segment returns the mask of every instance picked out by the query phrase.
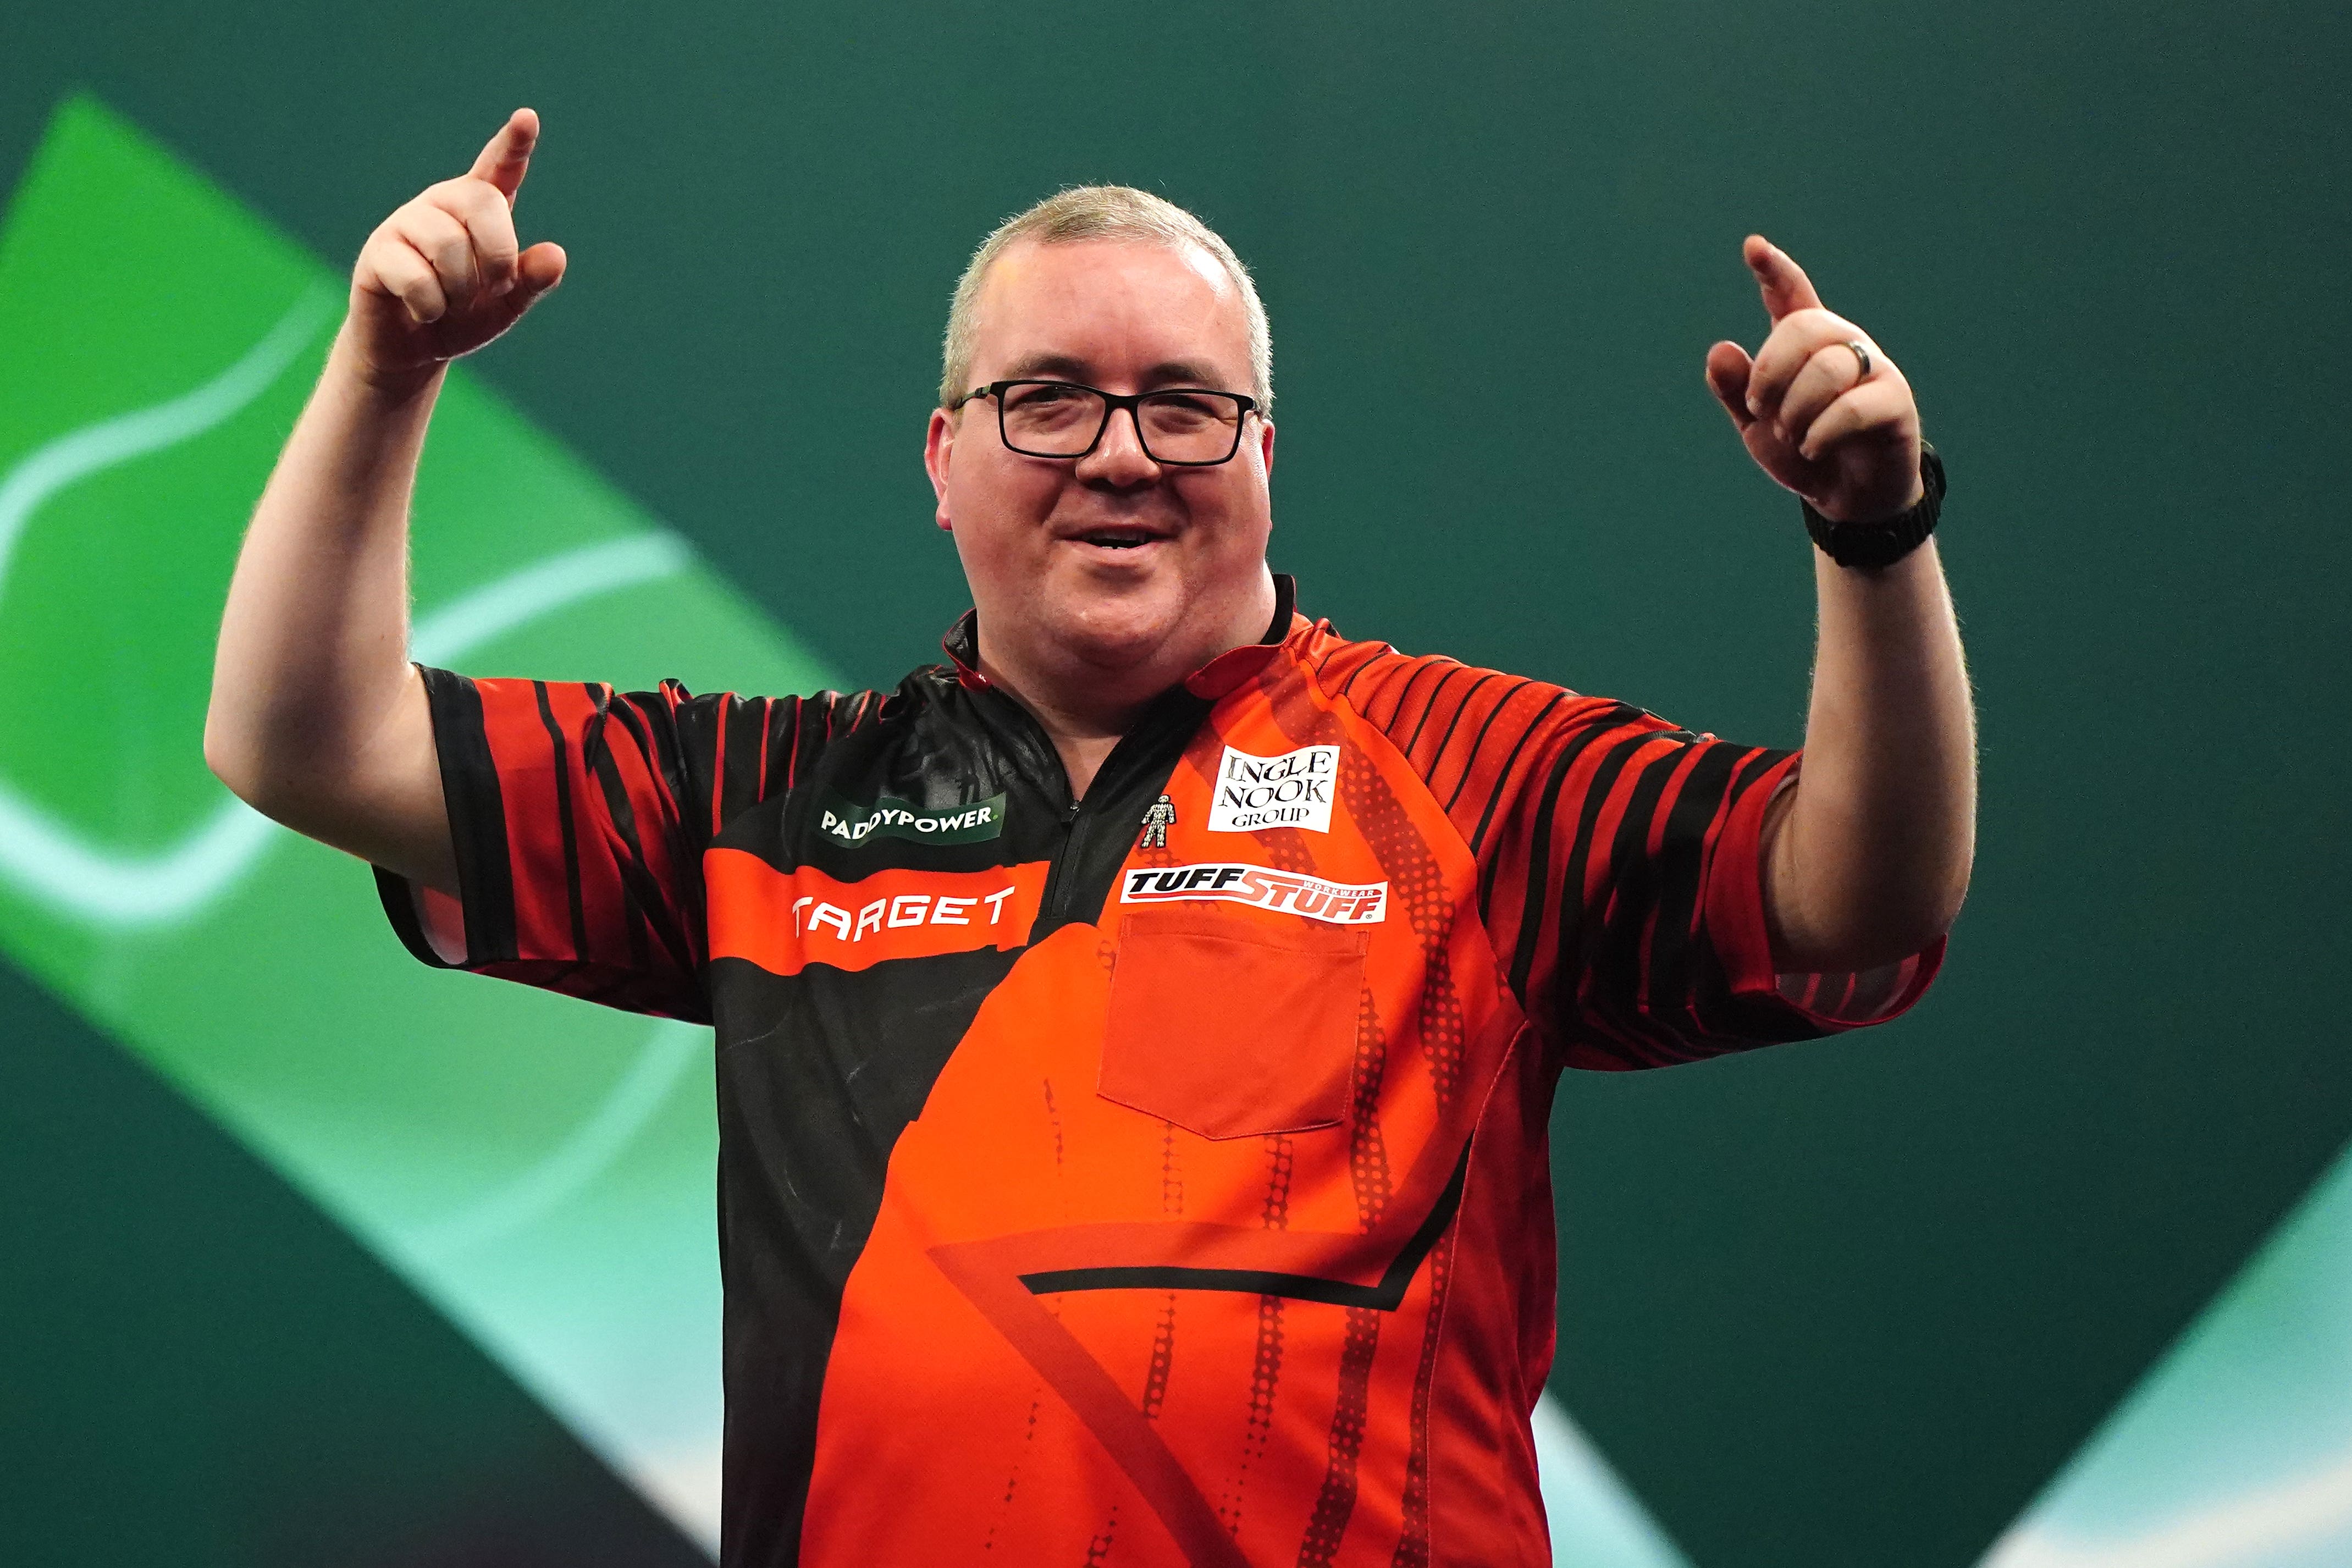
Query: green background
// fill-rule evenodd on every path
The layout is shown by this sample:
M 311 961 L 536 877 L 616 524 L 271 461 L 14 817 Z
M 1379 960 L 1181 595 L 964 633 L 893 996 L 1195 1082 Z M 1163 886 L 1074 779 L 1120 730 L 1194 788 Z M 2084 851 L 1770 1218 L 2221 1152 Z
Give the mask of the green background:
M 1707 342 L 1762 332 L 1736 247 L 1751 228 L 1784 243 L 1907 370 L 1954 476 L 1945 543 L 1984 710 L 1984 803 L 1978 879 L 1943 981 L 1913 1019 L 1868 1035 L 1665 1074 L 1566 1081 L 1556 1122 L 1563 1268 L 1556 1390 L 1696 1565 L 1975 1562 L 2317 1176 L 2352 1132 L 2352 1080 L 2330 978 L 2344 966 L 2347 507 L 2351 20 L 2339 6 L 1320 6 L 1184 8 L 61 5 L 17 1 L 0 20 L 0 184 L 13 186 L 60 97 L 90 89 L 320 255 L 347 258 L 385 210 L 463 165 L 508 107 L 530 102 L 548 124 L 521 220 L 572 254 L 565 289 L 476 365 L 480 380 L 673 530 L 846 680 L 894 680 L 964 603 L 917 461 L 947 289 L 986 226 L 1061 183 L 1111 178 L 1154 187 L 1215 223 L 1256 268 L 1276 328 L 1276 562 L 1341 628 L 1625 697 L 1702 729 L 1783 744 L 1801 735 L 1811 605 L 1795 509 L 1751 470 L 1699 380 Z M 137 1061 L 23 977 L 0 980 L 0 1516 L 47 1561 L 306 1562 L 579 1562 L 685 1561 L 686 1548 L 466 1341 Z M 44 747 L 16 692 L 0 765 L 37 774 Z

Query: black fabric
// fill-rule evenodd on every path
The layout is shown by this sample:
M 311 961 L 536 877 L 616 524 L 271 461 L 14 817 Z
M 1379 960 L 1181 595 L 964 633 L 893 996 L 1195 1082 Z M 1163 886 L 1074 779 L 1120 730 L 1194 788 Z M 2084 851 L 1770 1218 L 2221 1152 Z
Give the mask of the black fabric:
M 446 798 L 475 802 L 476 810 L 451 814 L 458 876 L 473 917 L 467 931 L 469 956 L 476 960 L 512 958 L 516 953 L 512 892 L 505 822 L 478 691 L 471 682 L 443 670 L 424 669 Z
M 604 695 L 591 731 L 568 742 L 538 690 L 558 759 L 576 741 L 618 845 L 631 960 L 684 964 L 678 921 L 706 907 L 701 883 L 667 891 L 652 884 L 646 832 L 675 831 L 671 863 L 698 868 L 706 850 L 742 851 L 784 875 L 805 869 L 849 884 L 890 869 L 964 872 L 1045 862 L 1044 900 L 1028 943 L 1098 918 L 1121 863 L 1213 703 L 1179 684 L 1150 705 L 1076 801 L 1050 738 L 1020 703 L 977 676 L 977 626 L 967 615 L 945 641 L 955 666 L 917 669 L 886 700 L 873 693 L 785 700 Z M 984 1002 L 1022 955 L 985 949 L 843 970 L 818 963 L 786 976 L 733 956 L 707 963 L 700 974 L 717 1036 L 719 1241 L 724 1292 L 726 1400 L 721 1560 L 726 1568 L 780 1568 L 796 1562 L 814 1456 L 818 1408 L 846 1283 L 877 1219 L 890 1155 Z M 472 942 L 467 963 L 533 982 L 576 965 L 518 962 L 505 811 L 476 687 L 461 678 L 426 671 Z M 952 844 L 877 834 L 847 844 L 821 827 L 828 805 L 897 800 L 925 810 L 950 809 L 1003 796 L 1003 831 L 994 838 Z M 621 725 L 677 802 L 682 822 L 659 830 L 635 809 L 611 752 L 593 739 Z M 414 954 L 437 966 L 406 882 L 380 874 L 387 913 Z M 563 809 L 575 952 L 584 921 L 566 795 L 533 806 Z M 1407 1279 L 1458 1199 L 1457 1180 L 1398 1265 Z M 1267 644 L 1288 635 L 1296 589 L 1280 576 Z
M 1540 793 L 1533 827 L 1530 863 L 1538 868 L 1548 864 L 1556 813 L 1568 774 L 1585 750 L 1601 738 L 1615 733 L 1617 725 L 1635 716 L 1638 710 L 1621 703 L 1604 719 L 1580 727 L 1571 736 L 1550 768 Z M 1544 905 L 1554 890 L 1542 875 L 1530 875 L 1524 893 L 1526 903 L 1517 926 L 1519 934 L 1507 973 L 1514 994 L 1524 996 L 1527 993 L 1544 922 Z M 1564 903 L 1559 934 L 1565 949 L 1577 929 L 1575 905 Z M 1558 887 L 1573 889 L 1581 887 L 1581 854 L 1573 865 L 1573 876 L 1560 878 Z M 1597 784 L 1592 798 L 1599 798 Z
M 542 726 L 548 736 L 554 759 L 555 807 L 560 822 L 566 881 L 567 902 L 574 953 L 585 953 L 589 949 L 575 823 L 570 788 L 569 740 L 553 713 L 545 681 L 534 682 L 534 698 Z
M 722 959 L 710 967 L 715 1018 L 723 1045 L 718 1055 L 721 1266 L 725 1282 L 725 1390 L 722 1563 L 763 1568 L 795 1562 L 814 1458 L 819 1402 L 845 1286 L 876 1222 L 890 1153 L 985 999 L 1019 956 L 986 949 L 847 973 L 820 965 L 791 977 L 774 976 L 742 960 Z
M 877 1216 L 890 1153 L 986 998 L 1020 956 L 985 949 L 845 972 L 820 963 L 783 977 L 736 958 L 712 962 L 707 974 L 718 1038 L 721 1260 L 725 1285 L 727 1420 L 721 1561 L 730 1568 L 772 1568 L 795 1561 L 814 1452 L 818 1406 L 844 1289 Z M 847 883 L 892 868 L 961 871 L 1048 861 L 1045 903 L 1029 936 L 1033 946 L 1062 925 L 1096 919 L 1137 831 L 1211 704 L 1180 687 L 1157 700 L 1105 763 L 1082 802 L 1074 804 L 1059 758 L 1036 720 L 1003 693 L 937 667 L 912 673 L 872 721 L 804 752 L 793 785 L 727 820 L 711 847 L 753 854 L 782 873 L 805 867 Z M 877 835 L 849 847 L 819 831 L 827 801 L 869 804 L 887 795 L 929 809 L 966 805 L 1003 795 L 1004 827 L 996 839 L 946 845 Z
M 467 957 L 475 962 L 510 960 L 516 956 L 512 884 L 502 797 L 486 733 L 479 694 L 470 680 L 439 668 L 418 666 L 425 681 L 459 879 L 467 909 Z M 380 899 L 396 934 L 414 957 L 436 968 L 456 967 L 435 952 L 422 927 L 410 882 L 378 867 L 373 870 Z

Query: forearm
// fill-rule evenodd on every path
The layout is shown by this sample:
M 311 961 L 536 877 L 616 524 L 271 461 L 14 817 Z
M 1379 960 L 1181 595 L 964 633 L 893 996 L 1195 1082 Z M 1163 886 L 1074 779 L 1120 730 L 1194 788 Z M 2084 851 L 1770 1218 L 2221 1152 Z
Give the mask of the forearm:
M 1975 806 L 1974 722 L 1958 626 L 1933 540 L 1886 569 L 1844 569 L 1814 553 L 1821 626 L 1804 753 L 1798 783 L 1777 805 L 1767 836 L 1767 902 L 1778 962 L 1795 970 L 1851 970 L 1891 962 L 1915 952 L 1948 929 L 1965 896 L 1972 863 Z
M 428 785 L 437 816 L 437 782 L 415 776 L 433 753 L 421 686 L 406 658 L 408 511 L 418 455 L 443 374 L 438 367 L 387 383 L 363 374 L 345 331 L 265 490 L 244 542 L 225 609 L 205 734 L 206 762 L 232 790 L 267 814 L 326 841 L 436 877 L 437 861 L 416 867 L 417 848 L 369 825 L 411 821 Z

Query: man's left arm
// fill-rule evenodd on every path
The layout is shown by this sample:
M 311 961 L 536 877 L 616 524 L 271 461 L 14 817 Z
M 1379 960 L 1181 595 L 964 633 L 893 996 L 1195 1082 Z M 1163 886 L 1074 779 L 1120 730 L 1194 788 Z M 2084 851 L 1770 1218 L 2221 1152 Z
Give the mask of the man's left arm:
M 1819 640 L 1801 778 L 1771 805 L 1761 839 L 1764 904 L 1776 966 L 1785 971 L 1861 971 L 1898 961 L 1927 947 L 1948 930 L 1967 890 L 1973 854 L 1975 799 L 1974 721 L 1955 614 L 1932 539 L 1886 566 L 1841 566 L 1816 550 Z M 1908 382 L 1865 332 L 1828 310 L 1796 262 L 1757 236 L 1744 248 L 1773 327 L 1754 358 L 1731 342 L 1716 343 L 1706 358 L 1706 377 L 1759 466 L 1833 524 L 1877 522 L 1902 514 L 1923 498 L 1919 416 Z

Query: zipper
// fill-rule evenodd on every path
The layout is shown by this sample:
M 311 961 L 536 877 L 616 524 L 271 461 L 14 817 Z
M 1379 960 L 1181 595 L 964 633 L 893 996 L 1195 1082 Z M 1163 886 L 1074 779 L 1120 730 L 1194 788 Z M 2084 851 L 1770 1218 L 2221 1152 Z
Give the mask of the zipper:
M 1065 834 L 1064 843 L 1049 871 L 1049 879 L 1053 885 L 1045 902 L 1049 918 L 1059 919 L 1066 913 L 1073 878 L 1066 874 L 1066 868 L 1078 861 L 1083 846 L 1087 821 L 1083 801 L 1074 801 L 1066 808 L 1063 823 Z
M 1083 802 L 1073 800 L 1063 807 L 1060 822 L 1063 837 L 1062 846 L 1050 859 L 1047 880 L 1042 900 L 1044 917 L 1050 919 L 1063 914 L 1068 901 L 1066 868 L 1075 858 L 1074 852 L 1081 837 L 1080 827 Z
M 1117 797 L 1116 783 L 1132 769 L 1135 751 L 1148 744 L 1154 717 L 1150 713 L 1118 741 L 1096 774 L 1086 797 L 1073 800 L 1067 772 L 1041 725 L 1027 710 L 1006 698 L 1004 701 L 1041 760 L 1061 784 L 1065 801 L 1059 816 L 1064 842 L 1051 859 L 1041 902 L 1040 921 L 1056 921 L 1066 916 L 1072 898 L 1072 867 L 1080 858 L 1087 839 L 1089 824 L 1102 815 L 1100 808 L 1089 812 L 1087 804 Z

